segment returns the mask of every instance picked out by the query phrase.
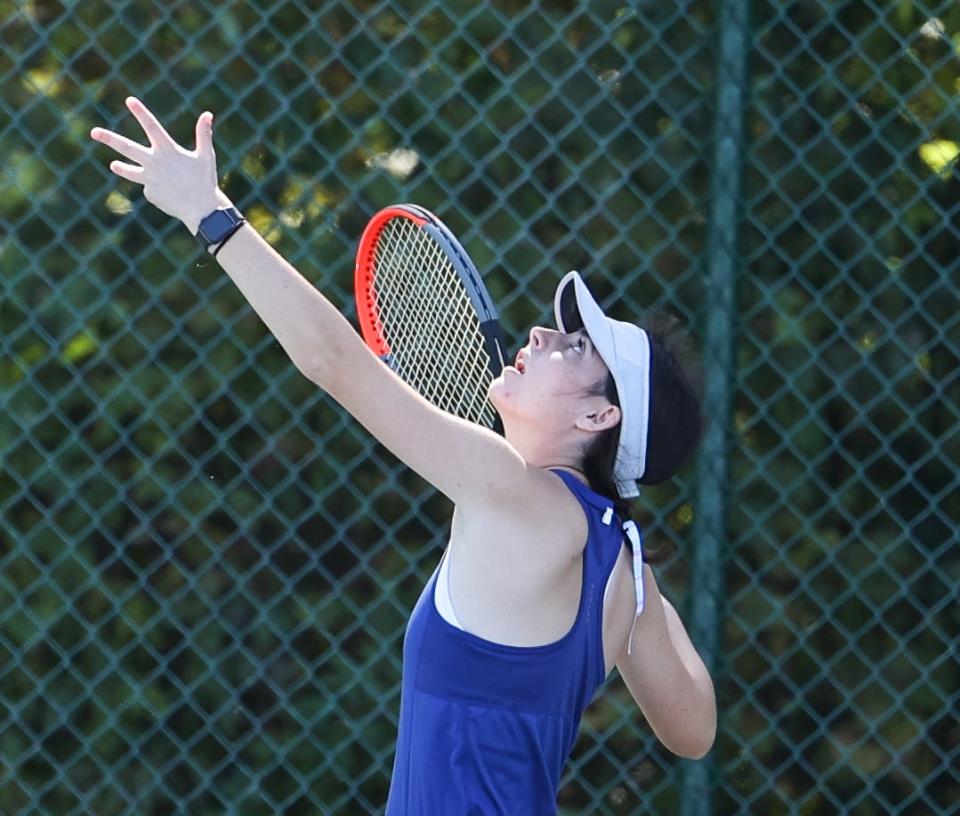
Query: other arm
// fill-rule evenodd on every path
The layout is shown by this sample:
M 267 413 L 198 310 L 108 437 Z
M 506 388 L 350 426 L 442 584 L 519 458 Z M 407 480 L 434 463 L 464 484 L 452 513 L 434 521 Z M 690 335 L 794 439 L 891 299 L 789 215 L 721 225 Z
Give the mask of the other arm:
M 628 689 L 662 744 L 678 756 L 694 759 L 704 758 L 715 741 L 717 715 L 714 688 L 707 669 L 693 645 L 674 607 L 661 595 L 651 568 L 644 564 L 644 586 L 646 603 L 634 630 L 630 656 L 625 646 L 616 664 Z

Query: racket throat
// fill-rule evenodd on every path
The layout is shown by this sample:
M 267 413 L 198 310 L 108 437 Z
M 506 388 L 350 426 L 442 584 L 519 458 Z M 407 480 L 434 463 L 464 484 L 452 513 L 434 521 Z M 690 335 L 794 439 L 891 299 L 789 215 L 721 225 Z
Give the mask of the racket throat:
M 505 366 L 505 360 L 502 350 L 504 343 L 503 338 L 498 320 L 494 319 L 480 323 L 481 332 L 484 339 L 485 349 L 492 363 L 491 370 L 494 376 L 499 376 Z

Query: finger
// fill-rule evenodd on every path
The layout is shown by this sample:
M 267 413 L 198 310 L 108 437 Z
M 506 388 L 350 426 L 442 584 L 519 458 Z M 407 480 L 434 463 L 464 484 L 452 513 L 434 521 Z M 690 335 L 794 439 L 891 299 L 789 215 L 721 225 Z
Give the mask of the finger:
M 129 159 L 143 164 L 151 154 L 149 149 L 116 133 L 99 128 L 93 128 L 90 133 L 91 138 L 104 144 Z
M 150 140 L 152 146 L 156 147 L 162 144 L 167 146 L 176 144 L 159 122 L 140 100 L 132 96 L 126 98 L 126 104 L 137 120 Z
M 213 152 L 212 135 L 213 113 L 206 111 L 198 118 L 195 130 L 196 138 L 196 152 L 201 155 Z
M 140 184 L 144 184 L 144 168 L 114 160 L 109 166 L 111 171 L 121 177 L 132 182 Z

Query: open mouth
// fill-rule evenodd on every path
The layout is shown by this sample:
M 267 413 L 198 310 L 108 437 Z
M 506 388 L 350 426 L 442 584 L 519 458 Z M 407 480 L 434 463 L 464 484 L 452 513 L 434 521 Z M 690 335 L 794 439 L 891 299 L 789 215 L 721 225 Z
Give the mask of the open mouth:
M 521 375 L 525 372 L 525 366 L 523 361 L 519 355 L 518 355 L 514 366 Z

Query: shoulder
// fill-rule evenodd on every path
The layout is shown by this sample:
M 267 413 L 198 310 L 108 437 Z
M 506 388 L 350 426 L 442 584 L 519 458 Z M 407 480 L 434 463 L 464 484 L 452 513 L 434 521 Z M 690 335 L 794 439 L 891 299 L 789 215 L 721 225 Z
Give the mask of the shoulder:
M 535 475 L 542 501 L 539 507 L 531 511 L 535 516 L 538 523 L 546 527 L 552 525 L 569 532 L 573 547 L 579 552 L 583 549 L 589 529 L 585 509 L 572 488 L 564 480 L 559 474 L 550 470 L 537 468 Z
M 558 474 L 544 468 L 528 467 L 524 478 L 518 489 L 502 494 L 493 502 L 481 499 L 457 504 L 458 514 L 473 534 L 465 536 L 467 542 L 473 541 L 492 550 L 506 550 L 510 556 L 520 548 L 518 541 L 523 540 L 525 555 L 535 554 L 566 559 L 574 558 L 581 554 L 586 544 L 589 527 L 584 508 L 573 491 Z

